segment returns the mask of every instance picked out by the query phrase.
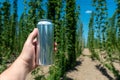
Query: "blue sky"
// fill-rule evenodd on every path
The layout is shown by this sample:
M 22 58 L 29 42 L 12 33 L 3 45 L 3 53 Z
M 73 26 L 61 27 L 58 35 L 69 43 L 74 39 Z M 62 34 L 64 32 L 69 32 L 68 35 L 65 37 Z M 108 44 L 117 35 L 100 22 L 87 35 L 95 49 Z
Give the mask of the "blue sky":
M 86 40 L 87 38 L 88 30 L 88 26 L 90 15 L 93 9 L 91 5 L 91 1 L 93 0 L 76 0 L 77 5 L 80 5 L 80 11 L 81 17 L 80 15 L 81 19 L 82 23 L 83 23 L 84 29 L 84 36 Z M 116 8 L 116 4 L 115 4 L 114 0 L 107 0 L 108 14 L 109 17 L 111 17 L 114 12 Z M 23 1 L 24 0 L 18 0 L 18 15 L 19 17 L 22 13 L 24 8 Z M 3 2 L 5 0 L 0 0 L 0 2 Z M 13 0 L 9 0 L 12 2 L 13 2 Z
M 93 0 L 76 0 L 78 5 L 80 5 L 81 9 L 80 7 L 81 11 L 80 10 L 81 14 L 81 21 L 83 22 L 84 30 L 84 38 L 87 39 L 88 29 L 89 18 L 90 18 L 92 10 L 93 10 L 93 6 L 92 8 L 91 3 L 92 5 L 91 1 Z M 114 0 L 107 0 L 108 16 L 111 17 L 112 16 L 116 8 L 116 4 L 115 4 Z

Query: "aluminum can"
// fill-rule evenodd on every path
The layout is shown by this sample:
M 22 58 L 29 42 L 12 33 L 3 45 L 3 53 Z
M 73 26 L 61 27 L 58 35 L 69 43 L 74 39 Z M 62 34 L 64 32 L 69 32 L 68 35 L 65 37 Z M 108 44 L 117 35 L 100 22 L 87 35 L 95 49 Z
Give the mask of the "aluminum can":
M 38 53 L 37 51 L 38 55 L 38 64 L 41 65 L 49 65 L 53 64 L 54 57 L 53 52 L 54 54 L 54 29 L 53 24 L 50 20 L 44 19 L 42 20 L 40 20 L 37 25 L 38 31 L 39 32 L 38 37 Z

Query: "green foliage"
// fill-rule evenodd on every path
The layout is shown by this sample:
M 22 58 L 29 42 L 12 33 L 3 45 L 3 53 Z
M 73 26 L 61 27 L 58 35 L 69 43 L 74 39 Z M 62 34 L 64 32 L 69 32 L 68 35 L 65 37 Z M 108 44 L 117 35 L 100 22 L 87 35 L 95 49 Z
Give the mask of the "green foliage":
M 120 37 L 120 1 L 118 0 L 116 0 L 117 4 L 117 21 L 118 33 L 118 43 L 120 46 L 120 41 L 119 43 Z
M 119 61 L 120 59 L 120 1 L 118 0 L 116 0 L 117 4 L 117 31 L 118 29 L 117 38 L 117 47 L 119 52 L 118 57 L 119 55 Z
M 68 40 L 67 41 L 68 49 L 67 47 L 68 53 L 68 65 L 66 66 L 69 66 L 68 69 L 72 68 L 75 64 L 76 58 L 75 45 L 76 39 L 75 35 L 76 37 L 76 27 L 77 23 L 75 13 L 76 15 L 75 11 L 76 7 L 75 2 L 75 0 L 71 1 L 70 0 L 66 0 L 66 25 L 67 29 L 66 32 L 67 30 L 67 34 Z
M 4 35 L 4 36 L 2 36 L 1 40 L 2 39 L 2 45 L 4 45 L 4 47 L 7 47 L 8 46 L 10 47 L 10 32 L 9 32 L 10 31 L 10 3 L 9 2 L 3 2 L 2 11 L 3 11 L 3 25 L 4 27 L 3 27 L 3 30 L 4 32 L 2 32 L 2 35 Z M 6 39 L 6 38 L 8 38 Z M 7 40 L 7 39 L 9 39 Z
M 92 60 L 99 60 L 100 61 L 99 53 L 95 52 L 93 48 L 92 51 L 91 49 L 92 55 L 91 56 Z
M 1 2 L 0 4 L 0 38 L 1 40 L 2 35 L 1 37 L 2 31 L 2 24 L 3 26 L 2 21 L 2 13 L 1 6 Z M 0 44 L 2 44 L 2 41 L 0 40 Z
M 57 45 L 58 51 L 56 53 L 55 58 L 55 62 L 53 66 L 51 66 L 50 71 L 50 77 L 49 75 L 48 80 L 60 80 L 61 77 L 65 76 L 65 71 L 71 68 L 75 65 L 76 57 L 75 46 L 76 38 L 76 34 L 77 18 L 79 17 L 75 16 L 76 12 L 75 12 L 76 10 L 75 1 L 66 1 L 66 3 L 63 2 L 65 1 L 60 1 L 48 0 L 48 19 L 52 19 L 52 21 L 54 24 L 54 32 L 55 42 L 57 42 L 58 46 Z M 64 8 L 61 6 L 66 6 L 66 9 L 65 7 L 66 12 L 64 12 Z M 64 16 L 60 14 L 65 14 L 63 13 L 67 14 Z M 73 7 L 70 9 L 68 8 Z M 71 6 L 72 5 L 74 6 Z
M 11 51 L 13 54 L 13 55 L 17 55 L 16 54 L 18 55 L 16 52 L 18 47 L 17 48 L 14 46 L 18 45 L 16 43 L 18 42 L 14 40 L 17 39 L 17 31 L 15 30 L 19 27 L 17 27 L 18 21 L 17 8 L 17 0 L 14 0 L 13 3 L 13 14 L 11 16 L 11 31 L 10 29 L 11 33 L 11 41 L 10 45 L 11 43 L 10 47 Z
M 76 58 L 80 56 L 82 53 L 83 48 L 84 50 L 84 42 L 85 40 L 83 38 L 83 24 L 80 18 L 80 7 L 79 5 L 76 9 L 76 17 L 75 15 L 77 23 L 76 30 L 76 39 L 75 46 Z
M 61 25 L 60 20 L 60 13 L 61 9 L 62 1 L 57 0 L 57 1 L 52 0 L 48 0 L 48 11 L 47 18 L 51 20 L 52 20 L 52 21 L 54 24 L 54 38 L 55 42 L 58 42 L 56 43 L 60 45 L 57 46 L 58 50 L 56 53 L 55 57 L 55 61 L 54 64 L 56 65 L 52 66 L 51 65 L 50 72 L 50 77 L 49 75 L 48 80 L 59 80 L 62 75 L 59 75 L 63 72 L 61 72 L 60 61 L 61 63 L 60 57 L 62 56 L 60 52 L 61 47 L 60 46 L 61 43 L 60 42 L 61 38 L 60 35 L 61 37 L 60 32 L 61 28 L 60 23 Z
M 11 48 L 10 50 L 12 40 L 11 36 L 11 32 L 10 32 L 12 28 L 11 29 L 10 23 L 11 25 L 10 18 L 10 6 L 11 6 L 9 2 L 10 1 L 5 1 L 7 2 L 0 3 L 0 17 L 1 21 L 0 22 L 0 47 L 1 45 L 0 50 L 0 72 L 1 72 L 5 69 L 6 69 L 7 64 L 6 66 L 5 64 L 10 62 L 11 61 L 10 56 L 10 55 L 12 51 Z
M 56 41 L 58 45 L 57 48 L 58 49 L 55 55 L 55 61 L 53 65 L 54 66 L 51 66 L 49 71 L 49 75 L 46 79 L 45 75 L 39 75 L 38 72 L 40 69 L 35 70 L 31 73 L 35 76 L 35 80 L 40 80 L 38 79 L 45 80 L 59 80 L 62 78 L 60 77 L 64 77 L 66 73 L 66 71 L 74 67 L 75 66 L 76 56 L 78 56 L 81 54 L 83 43 L 83 26 L 81 21 L 80 25 L 77 25 L 77 21 L 81 18 L 78 18 L 80 13 L 79 8 L 77 9 L 75 0 L 71 1 L 69 0 L 63 1 L 65 0 L 56 0 L 58 1 L 52 0 L 48 0 L 47 6 L 46 3 L 44 5 L 44 0 L 25 0 L 23 1 L 24 5 L 24 9 L 22 15 L 21 13 L 20 17 L 18 21 L 18 8 L 17 1 L 19 0 L 13 0 L 13 3 L 9 2 L 9 0 L 5 0 L 7 1 L 3 1 L 3 3 L 0 3 L 0 46 L 0 72 L 1 72 L 8 67 L 5 65 L 13 62 L 21 51 L 24 43 L 28 35 L 33 29 L 36 25 L 39 19 L 47 18 L 48 19 L 52 20 L 52 21 L 54 24 L 54 37 L 55 43 Z M 78 40 L 78 41 L 76 44 L 76 40 Z M 76 32 L 77 30 L 78 28 L 78 32 Z M 76 45 L 77 43 L 80 45 Z M 79 27 L 79 28 L 76 27 L 80 26 Z M 9 60 L 10 58 L 10 62 Z
M 56 53 L 55 54 L 55 59 L 54 64 L 50 67 L 49 72 L 49 76 L 45 78 L 45 75 L 41 75 L 38 73 L 40 70 L 39 68 L 33 71 L 32 74 L 36 77 L 33 79 L 38 80 L 59 80 L 63 78 L 66 74 L 66 71 L 74 67 L 76 62 L 75 62 L 77 57 L 81 55 L 83 49 L 85 44 L 85 41 L 83 35 L 83 27 L 84 27 L 81 20 L 80 19 L 80 6 L 77 7 L 76 2 L 76 0 L 48 0 L 47 3 L 48 4 L 44 3 L 44 0 L 24 0 L 24 10 L 18 21 L 18 19 L 17 0 L 13 0 L 13 3 L 10 3 L 9 0 L 6 0 L 1 3 L 0 1 L 0 73 L 5 69 L 7 68 L 7 64 L 11 63 L 18 55 L 21 51 L 24 43 L 29 33 L 35 28 L 38 21 L 40 19 L 46 18 L 51 20 L 54 24 L 54 41 L 58 43 L 57 49 L 58 49 Z M 95 9 L 91 15 L 91 17 L 89 23 L 89 27 L 87 44 L 92 54 L 92 59 L 96 59 L 98 60 L 113 73 L 118 80 L 120 79 L 120 75 L 116 68 L 115 68 L 113 64 L 114 58 L 118 61 L 120 61 L 120 1 L 116 0 L 117 5 L 117 9 L 113 16 L 109 19 L 108 20 L 108 16 L 106 0 L 93 0 L 93 4 L 92 4 L 94 8 Z M 105 61 L 101 60 L 102 53 L 100 52 L 105 51 L 105 55 L 106 55 Z
M 2 39 L 1 41 L 2 35 L 1 36 L 2 33 L 2 15 L 1 6 L 1 2 L 0 5 L 0 45 L 2 45 Z M 0 66 L 2 62 L 2 56 L 1 52 L 0 53 Z M 0 51 L 3 49 L 1 48 L 0 48 Z M 1 69 L 0 68 L 0 70 L 1 70 Z
M 113 66 L 112 62 L 111 64 L 105 64 L 105 68 L 106 66 L 109 70 L 113 72 L 113 73 L 116 78 L 116 80 L 119 80 L 120 79 L 120 75 L 118 70 L 115 70 L 117 69 Z
M 39 68 L 35 68 L 37 69 L 33 70 L 31 74 L 33 75 L 35 80 L 46 80 L 45 76 L 38 73 L 41 71 L 41 72 L 43 71 Z
M 81 21 L 78 23 L 78 28 L 76 32 L 76 55 L 78 58 L 81 54 L 83 49 L 84 44 L 83 43 L 83 25 Z
M 28 2 L 28 5 L 30 9 L 29 8 L 27 19 L 28 19 L 27 24 L 28 27 L 29 25 L 29 28 L 27 28 L 29 34 L 36 26 L 37 22 L 36 8 L 37 7 L 36 3 L 36 0 L 30 0 L 30 2 Z
M 107 17 L 108 14 L 107 9 L 106 0 L 101 0 L 103 1 L 99 0 L 93 0 L 93 5 L 95 8 L 94 15 L 95 13 L 95 24 L 94 25 L 97 33 L 96 34 L 96 35 L 98 39 L 99 40 L 97 44 L 99 48 L 104 50 L 105 48 L 105 44 L 106 38 L 105 40 L 106 32 L 107 22 L 108 24 L 107 19 L 108 15 Z
M 88 38 L 88 46 L 90 49 L 90 51 L 93 47 L 94 49 L 94 30 L 93 25 L 94 27 L 93 23 L 94 25 L 94 13 L 92 13 L 91 17 L 89 23 L 90 21 L 89 25 Z
M 116 80 L 120 79 L 120 73 L 115 67 L 113 64 L 114 63 L 116 58 L 119 56 L 120 56 L 119 51 L 119 45 L 120 47 L 119 40 L 119 29 L 120 31 L 119 26 L 119 0 L 115 1 L 117 2 L 117 12 L 116 10 L 112 17 L 108 19 L 107 16 L 108 15 L 107 11 L 107 7 L 106 0 L 94 0 L 92 1 L 93 3 L 93 7 L 95 8 L 94 12 L 94 16 L 90 19 L 89 25 L 88 40 L 88 46 L 90 50 L 92 53 L 92 59 L 96 59 L 100 61 L 102 65 L 103 63 L 104 67 L 106 67 L 113 73 L 116 78 Z M 116 59 L 119 61 L 120 61 L 120 59 Z M 92 32 L 97 31 L 94 33 Z M 94 25 L 94 29 L 93 27 Z M 94 19 L 96 20 L 93 20 Z

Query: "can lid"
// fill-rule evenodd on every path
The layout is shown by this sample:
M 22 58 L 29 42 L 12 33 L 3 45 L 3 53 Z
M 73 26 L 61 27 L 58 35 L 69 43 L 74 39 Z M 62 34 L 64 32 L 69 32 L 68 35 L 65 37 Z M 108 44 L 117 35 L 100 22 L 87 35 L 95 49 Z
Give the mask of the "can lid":
M 39 24 L 47 24 L 51 25 L 53 23 L 49 20 L 45 19 L 41 19 L 38 23 Z

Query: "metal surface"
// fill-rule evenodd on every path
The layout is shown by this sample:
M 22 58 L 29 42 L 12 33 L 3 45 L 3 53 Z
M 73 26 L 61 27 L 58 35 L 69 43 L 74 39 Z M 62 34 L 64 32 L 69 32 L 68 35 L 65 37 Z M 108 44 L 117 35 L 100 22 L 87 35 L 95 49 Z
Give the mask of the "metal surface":
M 38 31 L 39 29 L 38 42 L 38 61 L 39 65 L 49 65 L 53 63 L 53 60 L 54 56 L 53 58 L 54 44 L 54 34 L 53 23 L 52 25 L 51 21 L 47 20 L 40 20 L 37 25 Z

